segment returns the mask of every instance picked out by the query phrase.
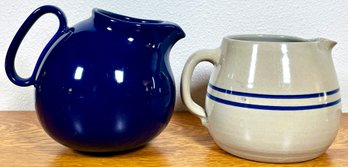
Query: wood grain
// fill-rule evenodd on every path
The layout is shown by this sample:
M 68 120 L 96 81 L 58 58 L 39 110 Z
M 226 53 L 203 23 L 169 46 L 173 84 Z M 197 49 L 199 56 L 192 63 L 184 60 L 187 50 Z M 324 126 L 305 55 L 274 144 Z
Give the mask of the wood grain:
M 305 167 L 320 166 L 337 166 L 348 167 L 348 114 L 344 114 L 342 118 L 339 133 L 334 143 L 326 153 L 314 160 L 301 163 L 291 164 L 269 164 L 250 161 L 238 158 L 223 151 L 217 147 L 205 128 L 201 125 L 199 119 L 187 112 L 179 112 L 175 113 L 168 127 L 154 140 L 147 145 L 139 149 L 127 153 L 108 155 L 88 155 L 77 152 L 63 146 L 52 140 L 42 129 L 37 120 L 35 112 L 0 112 L 0 167 L 37 167 L 60 166 L 91 166 L 96 167 L 103 166 L 178 166 L 182 167 L 187 166 L 212 166 L 216 167 L 221 166 L 285 166 Z

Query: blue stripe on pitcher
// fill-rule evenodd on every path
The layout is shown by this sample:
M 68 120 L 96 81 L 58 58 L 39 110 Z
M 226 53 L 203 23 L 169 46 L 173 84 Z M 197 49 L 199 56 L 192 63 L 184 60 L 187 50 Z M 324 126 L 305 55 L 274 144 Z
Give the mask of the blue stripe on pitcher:
M 331 91 L 319 93 L 304 94 L 288 95 L 278 95 L 264 94 L 250 93 L 235 91 L 224 89 L 216 86 L 209 83 L 209 87 L 216 91 L 228 94 L 239 96 L 252 97 L 259 98 L 263 98 L 282 99 L 299 99 L 312 98 L 316 98 L 320 97 L 329 96 L 335 94 L 339 92 L 339 88 L 336 89 Z
M 236 102 L 223 99 L 219 98 L 208 93 L 207 92 L 207 97 L 217 102 L 228 105 L 233 106 L 245 108 L 255 109 L 270 110 L 279 110 L 283 111 L 296 110 L 304 110 L 317 109 L 324 108 L 328 107 L 333 106 L 340 103 L 341 99 L 331 102 L 322 104 L 311 105 L 301 106 L 271 106 L 265 105 L 249 104 Z

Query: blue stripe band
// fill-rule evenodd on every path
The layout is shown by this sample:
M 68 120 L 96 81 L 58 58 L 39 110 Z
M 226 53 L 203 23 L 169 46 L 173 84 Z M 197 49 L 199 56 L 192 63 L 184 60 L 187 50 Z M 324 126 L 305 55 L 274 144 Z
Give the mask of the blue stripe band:
M 208 93 L 207 92 L 207 96 L 211 99 L 217 102 L 228 105 L 233 106 L 245 108 L 255 109 L 268 110 L 279 110 L 283 111 L 296 110 L 304 110 L 317 109 L 324 108 L 328 107 L 333 106 L 340 103 L 341 99 L 339 99 L 335 101 L 324 104 L 313 105 L 303 106 L 270 106 L 264 105 L 248 104 L 231 101 L 219 98 Z
M 235 91 L 220 88 L 209 83 L 209 87 L 213 89 L 214 90 L 227 94 L 231 94 L 232 95 L 250 97 L 260 98 L 264 98 L 283 99 L 297 99 L 312 98 L 316 98 L 325 96 L 329 96 L 335 94 L 339 92 L 339 88 L 336 89 L 328 92 L 317 93 L 307 94 L 288 95 L 278 95 L 264 94 L 250 93 Z

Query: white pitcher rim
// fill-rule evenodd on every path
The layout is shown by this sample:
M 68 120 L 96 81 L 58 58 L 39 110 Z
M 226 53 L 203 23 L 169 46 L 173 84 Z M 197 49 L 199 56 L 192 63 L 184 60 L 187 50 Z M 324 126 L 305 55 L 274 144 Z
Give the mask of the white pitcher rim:
M 286 43 L 290 44 L 295 43 L 299 44 L 310 43 L 315 43 L 319 42 L 318 38 L 312 39 L 305 39 L 300 37 L 285 35 L 265 34 L 240 34 L 238 35 L 233 35 L 225 36 L 224 39 L 228 41 L 244 42 L 249 43 L 256 43 L 254 42 L 261 43 Z

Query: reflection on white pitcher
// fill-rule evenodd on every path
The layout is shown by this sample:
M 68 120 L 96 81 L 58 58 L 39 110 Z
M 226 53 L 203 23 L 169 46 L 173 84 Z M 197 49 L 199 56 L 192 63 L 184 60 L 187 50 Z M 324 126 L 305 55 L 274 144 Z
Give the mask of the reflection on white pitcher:
M 341 112 L 341 100 L 338 83 L 331 55 L 331 51 L 337 42 L 321 38 L 312 39 L 308 40 L 296 37 L 277 35 L 238 35 L 234 36 L 228 36 L 224 38 L 220 47 L 216 49 L 199 51 L 193 54 L 186 63 L 182 76 L 181 85 L 181 95 L 185 104 L 192 112 L 200 117 L 203 123 L 208 129 L 215 142 L 224 150 L 234 155 L 244 158 L 257 161 L 280 163 L 300 162 L 316 158 L 325 152 L 334 140 L 338 131 Z M 215 67 L 208 83 L 205 109 L 196 104 L 191 98 L 190 89 L 190 82 L 194 68 L 200 61 L 210 61 Z

